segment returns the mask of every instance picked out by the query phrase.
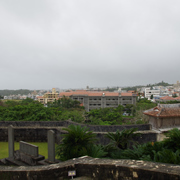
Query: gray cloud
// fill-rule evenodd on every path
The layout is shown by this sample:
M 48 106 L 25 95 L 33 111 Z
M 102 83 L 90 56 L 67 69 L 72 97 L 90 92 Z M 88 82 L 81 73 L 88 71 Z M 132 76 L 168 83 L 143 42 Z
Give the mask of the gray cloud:
M 171 1 L 163 0 L 156 1 L 140 0 L 135 1 L 131 0 L 126 1 L 112 0 L 87 1 L 81 0 L 64 0 L 58 1 L 40 0 L 24 1 L 2 0 L 0 3 L 0 22 L 1 26 L 0 31 L 0 89 L 16 89 L 20 88 L 39 89 L 44 88 L 49 89 L 53 87 L 66 88 L 79 88 L 88 86 L 93 87 L 137 85 L 158 82 L 163 80 L 174 84 L 179 78 L 180 56 L 180 10 L 179 12 L 180 0 L 175 0 Z

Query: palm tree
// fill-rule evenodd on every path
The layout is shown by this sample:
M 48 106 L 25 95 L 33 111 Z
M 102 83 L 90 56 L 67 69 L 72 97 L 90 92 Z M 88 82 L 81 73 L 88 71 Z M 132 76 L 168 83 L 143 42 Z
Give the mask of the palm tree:
M 136 129 L 138 128 L 133 128 L 129 129 L 124 129 L 121 131 L 117 130 L 115 133 L 107 132 L 109 133 L 105 136 L 108 137 L 111 141 L 112 142 L 108 145 L 112 146 L 117 147 L 120 149 L 124 150 L 128 148 L 131 143 L 135 143 L 133 139 L 133 138 L 138 136 L 141 134 L 139 133 L 133 133 L 138 130 Z
M 67 127 L 69 128 L 63 128 L 63 130 L 67 131 L 67 133 L 62 135 L 64 137 L 61 142 L 62 143 L 58 145 L 56 149 L 56 153 L 59 159 L 61 160 L 65 160 L 69 159 L 86 155 L 88 155 L 88 148 L 92 146 L 95 142 L 96 140 L 96 136 L 92 131 L 88 131 L 88 128 L 86 127 L 82 127 L 78 125 L 77 126 L 73 125 L 71 125 Z
M 180 149 L 180 130 L 176 128 L 173 129 L 168 132 L 166 136 L 168 138 L 164 139 L 164 145 L 167 149 L 171 149 L 171 150 L 175 151 Z

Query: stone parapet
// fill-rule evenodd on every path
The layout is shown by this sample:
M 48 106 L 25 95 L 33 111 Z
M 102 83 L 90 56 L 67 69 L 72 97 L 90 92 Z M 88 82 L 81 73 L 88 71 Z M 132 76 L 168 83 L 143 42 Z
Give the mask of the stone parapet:
M 104 159 L 92 158 L 85 156 L 87 157 L 82 157 L 63 162 L 56 164 L 43 166 L 29 167 L 22 166 L 18 167 L 6 167 L 0 166 L 0 177 L 4 179 L 20 179 L 27 180 L 31 179 L 46 180 L 52 179 L 55 180 L 59 180 L 68 179 L 68 171 L 76 170 L 76 177 L 81 177 L 83 176 L 91 178 L 93 180 L 105 179 L 108 180 L 116 180 L 120 179 L 125 180 L 129 179 L 134 180 L 156 180 L 173 179 L 180 180 L 180 166 L 176 165 L 167 164 L 150 162 L 133 160 L 118 160 Z

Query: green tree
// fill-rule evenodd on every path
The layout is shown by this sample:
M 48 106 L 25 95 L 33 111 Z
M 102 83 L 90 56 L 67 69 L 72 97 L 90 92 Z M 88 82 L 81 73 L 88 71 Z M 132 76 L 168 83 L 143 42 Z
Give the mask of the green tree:
M 116 108 L 106 108 L 94 109 L 89 112 L 86 113 L 86 117 L 87 116 L 90 121 L 91 119 L 92 124 L 94 124 L 94 123 L 98 125 L 99 124 L 103 125 L 104 124 L 109 125 L 113 125 L 119 123 L 117 122 L 122 122 L 122 114 L 124 107 L 120 105 Z M 100 123 L 97 123 L 98 122 Z
M 140 135 L 139 133 L 134 133 L 138 130 L 136 128 L 133 128 L 129 129 L 124 129 L 121 131 L 117 130 L 115 133 L 109 132 L 107 132 L 109 133 L 105 136 L 111 140 L 110 145 L 111 146 L 113 146 L 123 150 L 127 149 L 130 145 L 131 143 L 135 143 L 134 138 Z
M 21 102 L 22 105 L 26 105 L 30 103 L 35 103 L 35 104 L 40 102 L 36 101 L 34 101 L 34 100 L 30 98 L 25 98 L 27 99 L 23 99 Z
M 127 113 L 130 115 L 131 113 L 134 117 L 135 114 L 135 110 L 136 112 L 135 107 L 133 104 L 127 104 L 124 108 L 124 109 L 126 112 Z
M 96 139 L 96 135 L 91 131 L 89 131 L 87 127 L 75 126 L 76 125 L 71 125 L 67 127 L 69 128 L 63 128 L 63 130 L 67 131 L 67 133 L 62 135 L 63 137 L 61 144 L 58 145 L 56 149 L 56 153 L 57 155 L 60 160 L 67 160 L 72 158 L 79 157 L 84 155 L 88 155 L 88 151 L 91 146 L 95 143 Z
M 150 99 L 153 99 L 153 94 L 151 94 Z
M 43 106 L 44 105 L 36 101 L 33 101 L 28 103 L 29 100 L 25 100 L 23 101 L 8 101 L 3 104 L 3 106 L 0 106 L 0 120 L 9 121 L 46 121 L 55 120 L 54 117 L 55 113 L 51 108 L 47 108 Z
M 167 138 L 160 142 L 150 142 L 143 144 L 135 146 L 134 145 L 132 149 L 128 149 L 117 151 L 112 151 L 111 156 L 113 158 L 126 159 L 130 159 L 141 160 L 158 162 L 176 164 L 180 164 L 180 147 L 179 143 L 180 139 L 180 131 L 176 128 L 168 132 L 167 137 Z
M 20 102 L 15 100 L 8 100 L 4 103 L 6 107 L 13 107 L 20 104 Z
M 178 97 L 176 93 L 175 93 L 171 96 L 174 98 Z
M 67 109 L 73 108 L 77 108 L 84 109 L 82 108 L 84 107 L 80 106 L 80 102 L 76 100 L 72 100 L 71 98 L 63 96 L 63 97 L 59 99 L 54 101 L 53 103 L 49 103 L 48 106 L 51 107 L 59 107 Z
M 145 111 L 145 110 L 153 108 L 157 106 L 157 104 L 152 102 L 146 98 L 142 98 L 144 99 L 138 99 L 140 100 L 136 103 L 135 110 L 135 118 L 136 122 L 141 123 L 147 123 L 148 119 L 149 118 L 142 113 Z
M 164 144 L 165 148 L 170 149 L 173 151 L 175 151 L 179 149 L 180 151 L 180 130 L 179 130 L 176 128 L 175 128 L 171 130 L 166 134 L 166 137 L 168 138 L 164 139 Z

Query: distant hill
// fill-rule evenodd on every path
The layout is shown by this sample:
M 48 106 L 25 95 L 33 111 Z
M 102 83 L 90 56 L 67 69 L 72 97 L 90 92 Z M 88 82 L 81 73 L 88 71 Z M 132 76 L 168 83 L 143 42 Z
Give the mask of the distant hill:
M 129 87 L 122 88 L 122 90 L 128 90 L 126 91 L 131 90 L 136 90 L 137 88 L 146 87 L 160 86 L 171 86 L 174 84 L 170 84 L 166 82 L 163 81 L 158 83 L 152 84 L 148 84 L 145 86 L 142 85 Z
M 154 86 L 172 86 L 174 84 L 170 84 L 166 82 L 163 81 L 158 83 L 146 85 L 149 87 Z
M 24 95 L 28 95 L 30 93 L 34 92 L 34 90 L 21 89 L 17 90 L 10 90 L 4 89 L 6 90 L 0 90 L 0 95 L 2 96 L 17 95 L 19 94 Z
M 126 87 L 122 88 L 122 90 L 126 90 L 127 91 L 132 90 L 136 91 L 138 87 L 139 88 L 143 87 L 145 86 L 137 85 L 139 86 Z

